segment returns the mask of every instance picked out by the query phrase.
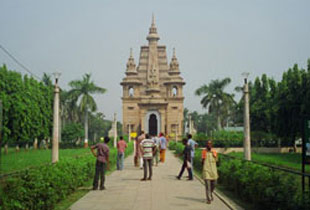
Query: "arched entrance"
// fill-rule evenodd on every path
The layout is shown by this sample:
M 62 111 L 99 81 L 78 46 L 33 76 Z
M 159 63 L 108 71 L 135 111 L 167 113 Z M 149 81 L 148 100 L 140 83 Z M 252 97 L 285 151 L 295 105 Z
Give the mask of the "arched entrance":
M 160 123 L 161 121 L 159 112 L 154 110 L 155 111 L 148 111 L 145 117 L 145 129 L 146 133 L 150 134 L 151 135 L 158 135 L 161 131 L 160 127 L 161 123 Z
M 151 114 L 149 118 L 149 123 L 148 121 L 149 127 L 149 134 L 154 136 L 155 135 L 159 134 L 158 133 L 157 122 L 157 118 L 155 114 Z

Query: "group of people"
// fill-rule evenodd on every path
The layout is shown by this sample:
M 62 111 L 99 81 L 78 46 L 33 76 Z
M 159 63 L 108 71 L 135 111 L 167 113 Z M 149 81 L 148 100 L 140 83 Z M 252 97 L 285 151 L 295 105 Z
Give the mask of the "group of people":
M 141 181 L 151 180 L 152 178 L 152 167 L 153 165 L 158 166 L 158 162 L 164 163 L 165 161 L 165 154 L 167 147 L 167 140 L 162 132 L 161 134 L 160 132 L 159 136 L 154 136 L 147 134 L 145 134 L 143 130 L 140 135 L 137 139 L 135 145 L 136 150 L 135 159 L 135 165 L 137 166 L 139 161 L 141 170 L 143 168 L 144 173 L 143 177 Z M 147 171 L 149 171 L 149 175 L 147 178 Z
M 165 154 L 168 142 L 163 133 L 160 133 L 158 137 L 146 134 L 142 131 L 135 141 L 135 165 L 143 169 L 143 177 L 140 181 L 152 180 L 152 165 L 158 166 L 159 162 L 164 163 L 165 161 Z M 209 205 L 213 199 L 213 193 L 218 175 L 216 165 L 218 157 L 217 152 L 212 149 L 212 142 L 207 140 L 206 148 L 203 149 L 201 154 L 202 176 L 205 182 L 206 200 Z M 96 169 L 93 184 L 93 191 L 98 189 L 99 176 L 100 178 L 100 184 L 99 189 L 104 191 L 105 187 L 104 184 L 105 178 L 104 173 L 105 169 L 109 170 L 109 146 L 108 148 L 109 137 L 105 137 L 103 142 L 90 147 L 93 154 L 97 159 L 96 164 Z M 184 144 L 183 157 L 183 162 L 181 170 L 176 178 L 180 180 L 185 169 L 188 171 L 188 180 L 193 180 L 193 174 L 192 169 L 194 164 L 195 150 L 199 145 L 192 139 L 192 135 L 188 134 L 187 138 L 183 138 L 182 143 Z M 124 156 L 127 145 L 122 136 L 121 137 L 117 144 L 118 153 L 117 156 L 117 170 L 123 170 L 124 166 Z M 97 148 L 97 154 L 95 151 Z
M 216 163 L 218 159 L 217 152 L 213 149 L 212 148 L 212 141 L 208 140 L 210 141 L 207 141 L 206 148 L 203 149 L 201 153 L 202 175 L 203 179 L 205 183 L 206 199 L 207 203 L 210 204 L 213 200 L 213 194 L 215 187 L 216 180 L 218 179 L 218 175 L 217 170 Z M 195 148 L 199 146 L 198 145 L 192 138 L 192 136 L 193 135 L 189 134 L 187 140 L 185 137 L 182 141 L 183 145 L 184 145 L 183 156 L 183 162 L 180 173 L 179 174 L 176 178 L 180 180 L 185 169 L 185 167 L 188 171 L 188 180 L 193 180 L 193 175 L 192 170 L 194 163 L 195 152 Z

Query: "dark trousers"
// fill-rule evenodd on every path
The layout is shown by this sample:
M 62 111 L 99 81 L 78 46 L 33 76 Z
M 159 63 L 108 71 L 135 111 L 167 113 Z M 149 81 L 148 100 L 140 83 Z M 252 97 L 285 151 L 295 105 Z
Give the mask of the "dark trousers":
M 146 179 L 147 177 L 147 166 L 149 169 L 149 177 L 147 178 L 151 179 L 152 175 L 152 159 L 143 159 L 144 176 L 143 178 Z
M 96 189 L 98 188 L 99 175 L 100 177 L 100 188 L 103 188 L 104 186 L 105 178 L 104 174 L 105 170 L 105 167 L 106 163 L 101 162 L 97 160 L 96 163 L 96 168 L 93 184 L 93 188 Z
M 184 160 L 183 163 L 181 170 L 178 176 L 178 178 L 181 178 L 184 171 L 187 165 L 186 162 L 188 161 Z M 192 169 L 191 168 L 187 168 L 189 177 L 189 179 L 193 179 Z

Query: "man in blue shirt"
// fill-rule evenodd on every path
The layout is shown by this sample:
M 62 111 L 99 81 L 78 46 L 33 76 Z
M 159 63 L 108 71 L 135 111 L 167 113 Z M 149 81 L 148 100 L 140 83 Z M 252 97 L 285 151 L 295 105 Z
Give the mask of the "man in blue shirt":
M 188 140 L 187 144 L 191 147 L 191 162 L 192 166 L 194 164 L 193 159 L 194 161 L 195 152 L 195 148 L 199 147 L 198 146 L 198 143 L 192 139 L 192 135 L 190 134 L 188 134 Z

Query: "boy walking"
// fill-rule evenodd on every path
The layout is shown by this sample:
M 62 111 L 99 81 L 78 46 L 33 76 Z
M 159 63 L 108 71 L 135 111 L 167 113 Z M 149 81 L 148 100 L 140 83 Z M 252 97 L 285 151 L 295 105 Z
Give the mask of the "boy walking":
M 156 149 L 156 147 L 153 140 L 149 139 L 149 135 L 147 133 L 145 136 L 146 138 L 140 143 L 140 147 L 143 155 L 143 161 L 144 175 L 141 181 L 151 180 L 152 178 L 152 165 L 153 153 L 155 153 Z M 149 168 L 149 176 L 147 179 L 147 168 Z
M 218 157 L 216 151 L 212 149 L 212 142 L 209 140 L 207 143 L 206 147 L 202 152 L 202 162 L 203 168 L 202 173 L 204 181 L 205 179 L 206 199 L 208 204 L 210 204 L 213 199 L 213 192 L 215 188 L 215 184 L 217 179 L 218 179 L 218 175 L 217 171 L 216 162 Z
M 124 164 L 125 149 L 127 148 L 127 145 L 123 138 L 123 136 L 120 136 L 120 139 L 117 144 L 117 148 L 118 152 L 117 157 L 117 170 L 123 170 Z
M 187 168 L 189 177 L 188 180 L 193 180 L 192 168 L 191 163 L 191 148 L 188 144 L 187 139 L 183 139 L 182 144 L 183 142 L 184 147 L 183 154 L 183 164 L 180 172 L 176 179 L 178 179 L 180 180 L 185 169 L 186 168 Z
M 91 146 L 91 150 L 94 156 L 97 158 L 96 163 L 96 169 L 93 184 L 93 190 L 97 190 L 98 189 L 98 185 L 99 177 L 100 175 L 100 190 L 104 190 L 105 188 L 104 184 L 105 180 L 105 170 L 107 165 L 107 170 L 109 170 L 109 148 L 107 144 L 110 140 L 109 137 L 105 137 L 104 139 L 104 143 L 99 143 L 93 146 Z M 95 149 L 97 149 L 97 154 L 95 153 Z

